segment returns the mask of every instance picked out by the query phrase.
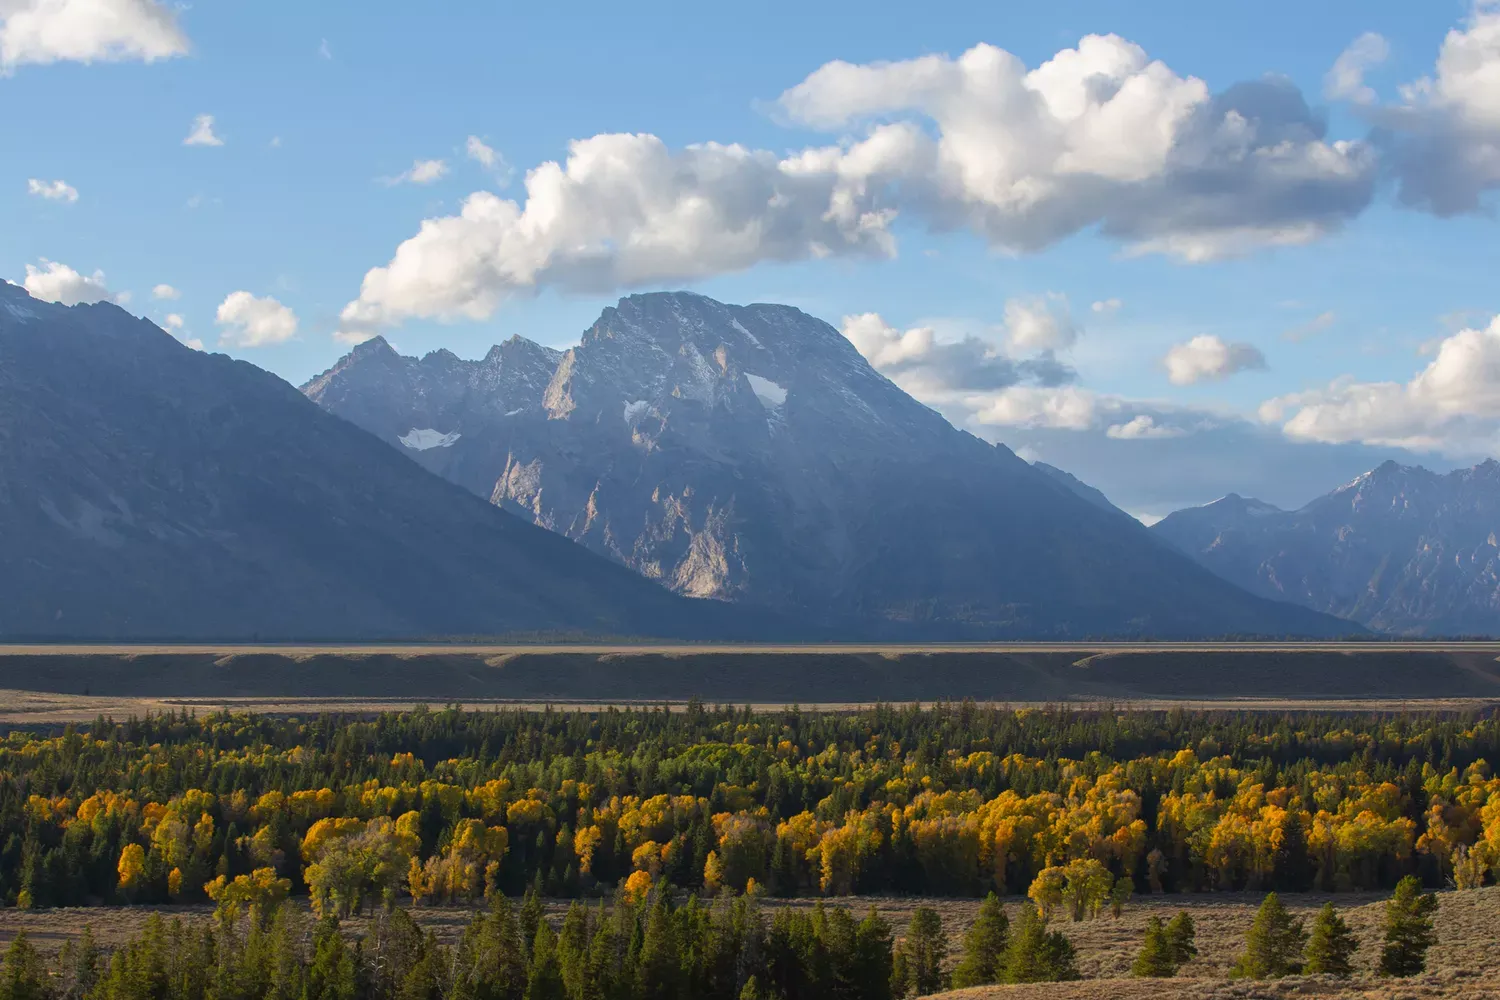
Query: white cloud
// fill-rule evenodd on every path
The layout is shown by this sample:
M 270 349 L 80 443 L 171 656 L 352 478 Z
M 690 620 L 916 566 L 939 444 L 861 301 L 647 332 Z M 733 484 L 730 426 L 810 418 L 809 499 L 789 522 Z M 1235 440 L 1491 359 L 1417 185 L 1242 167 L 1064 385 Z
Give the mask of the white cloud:
M 1038 351 L 1050 351 L 1068 348 L 1076 342 L 1079 332 L 1071 317 L 1066 297 L 1056 292 L 1043 296 L 1027 299 L 1012 299 L 1006 302 L 1004 313 L 1007 343 L 1013 353 L 1028 353 Z
M 1241 371 L 1266 368 L 1265 357 L 1259 349 L 1247 343 L 1227 343 L 1214 335 L 1198 335 L 1185 343 L 1172 346 L 1163 359 L 1170 381 L 1175 385 L 1188 385 L 1204 381 L 1221 380 Z
M 872 120 L 898 122 L 875 125 L 875 132 L 903 126 L 902 116 L 929 120 L 938 136 L 920 143 L 922 172 L 904 178 L 903 200 L 925 209 L 935 225 L 972 227 L 999 247 L 1014 251 L 1037 250 L 1092 225 L 1144 252 L 1160 252 L 1195 261 L 1316 239 L 1364 209 L 1374 192 L 1375 156 L 1364 143 L 1324 141 L 1324 125 L 1292 83 L 1277 77 L 1242 83 L 1214 96 L 1202 80 L 1180 76 L 1122 37 L 1092 35 L 1033 70 L 996 46 L 978 45 L 956 59 L 935 55 L 895 63 L 828 63 L 781 97 L 781 108 L 794 120 L 814 127 L 841 128 Z
M 30 195 L 39 197 L 49 200 L 57 200 L 72 203 L 76 202 L 79 197 L 78 190 L 60 179 L 48 182 L 33 178 L 28 180 L 28 191 Z
M 466 152 L 470 158 L 492 173 L 500 187 L 507 187 L 511 181 L 515 173 L 503 156 L 477 136 L 471 135 L 466 140 Z
M 894 251 L 889 212 L 875 208 L 868 194 L 875 157 L 862 156 L 861 148 L 812 150 L 783 159 L 767 152 L 710 143 L 673 152 L 655 135 L 616 134 L 573 142 L 565 163 L 547 162 L 527 173 L 524 205 L 481 190 L 465 199 L 460 215 L 424 220 L 419 232 L 399 246 L 390 262 L 365 274 L 359 298 L 343 310 L 341 328 L 348 337 L 413 317 L 484 319 L 507 297 L 546 286 L 596 292 L 736 271 L 765 260 L 793 260 L 832 255 L 890 256 Z
M 971 228 L 1000 250 L 1037 251 L 1081 230 L 1094 229 L 1133 248 L 1195 261 L 1317 239 L 1362 211 L 1373 197 L 1375 153 L 1365 143 L 1324 141 L 1324 124 L 1289 81 L 1273 77 L 1240 84 L 1214 96 L 1202 81 L 1178 76 L 1123 38 L 1091 36 L 1032 71 L 995 46 L 977 46 L 957 59 L 939 55 L 889 64 L 829 63 L 781 96 L 780 109 L 795 122 L 846 134 L 833 144 L 783 154 L 707 142 L 673 151 L 652 134 L 600 135 L 572 142 L 565 162 L 546 162 L 527 172 L 525 198 L 510 201 L 482 191 L 469 195 L 457 215 L 428 219 L 384 264 L 367 271 L 358 297 L 342 313 L 341 332 L 352 338 L 413 318 L 484 319 L 507 297 L 545 287 L 600 292 L 727 273 L 765 262 L 840 256 L 890 256 L 896 251 L 891 226 L 900 211 L 936 230 Z
M 153 287 L 152 292 L 152 298 L 159 300 L 175 300 L 180 298 L 181 292 L 170 284 L 162 283 Z
M 932 326 L 918 326 L 903 331 L 888 324 L 877 312 L 843 317 L 842 332 L 872 365 L 916 398 L 933 405 L 952 404 L 971 392 L 1000 389 L 1023 382 L 1056 385 L 1073 380 L 1074 371 L 1053 356 L 1051 349 L 1059 345 L 1059 336 L 1046 319 L 1038 320 L 1036 310 L 1049 317 L 1047 302 L 1055 309 L 1057 297 L 1030 300 L 1014 300 L 1007 304 L 1005 325 L 985 331 L 985 336 L 966 333 L 956 338 L 942 338 Z M 1066 301 L 1062 300 L 1063 321 L 1071 330 L 1071 321 L 1066 319 Z M 1019 304 L 1022 318 L 1017 319 L 1010 306 Z M 1035 354 L 1030 357 L 1019 356 L 1022 351 Z M 1039 332 L 1033 327 L 1038 323 L 1045 327 Z
M 1500 319 L 1498 315 L 1486 327 L 1464 329 L 1442 340 L 1432 361 L 1408 382 L 1359 382 L 1347 377 L 1336 380 L 1323 389 L 1285 395 L 1264 402 L 1258 411 L 1262 420 L 1279 425 L 1291 439 L 1326 442 L 1359 442 L 1457 454 L 1500 453 Z
M 1119 310 L 1123 304 L 1121 299 L 1117 298 L 1110 298 L 1110 299 L 1092 302 L 1091 309 L 1095 314 L 1108 314 Z
M 298 328 L 298 321 L 293 311 L 272 297 L 257 297 L 242 289 L 229 294 L 217 309 L 216 322 L 225 329 L 220 336 L 220 344 L 227 347 L 253 348 L 281 343 L 294 337 Z
M 223 140 L 214 133 L 215 116 L 207 114 L 199 114 L 194 120 L 193 127 L 189 134 L 183 141 L 183 145 L 190 146 L 205 146 L 216 147 L 225 145 Z
M 466 142 L 466 150 L 469 157 L 488 169 L 503 161 L 497 152 L 476 135 L 470 135 Z
M 396 176 L 383 179 L 383 183 L 392 186 L 403 183 L 422 185 L 433 183 L 447 174 L 448 170 L 447 163 L 439 158 L 429 160 L 416 160 L 411 168 Z
M 977 397 L 972 400 L 972 422 L 979 425 L 999 425 L 1024 428 L 1047 428 L 1085 431 L 1097 425 L 1102 410 L 1115 405 L 1091 391 L 1077 386 L 1046 387 L 1030 386 L 1013 386 L 987 397 Z
M 325 60 L 330 60 L 333 58 L 329 44 L 327 39 L 321 39 L 319 46 L 318 53 L 321 58 Z
M 1187 434 L 1187 429 L 1159 424 L 1151 414 L 1138 414 L 1126 422 L 1110 425 L 1105 432 L 1108 438 L 1119 440 L 1142 440 L 1176 438 Z
M 1368 32 L 1355 39 L 1338 58 L 1325 76 L 1324 85 L 1324 96 L 1334 100 L 1348 100 L 1365 104 L 1374 102 L 1376 94 L 1364 81 L 1366 71 L 1382 63 L 1388 58 L 1390 50 L 1389 43 L 1379 34 Z
M 1360 81 L 1350 83 L 1357 109 L 1374 123 L 1389 165 L 1399 182 L 1399 197 L 1404 204 L 1444 216 L 1485 210 L 1484 195 L 1500 188 L 1500 4 L 1492 0 L 1476 0 L 1465 23 L 1447 34 L 1439 50 L 1433 74 L 1401 86 L 1398 101 L 1377 104 L 1374 93 Z
M 187 347 L 200 351 L 205 350 L 201 339 L 189 336 L 185 328 L 185 320 L 180 314 L 172 313 L 165 316 L 162 327 Z
M 35 298 L 68 306 L 80 304 L 117 301 L 117 296 L 108 290 L 103 271 L 97 270 L 91 276 L 81 274 L 65 264 L 42 259 L 40 268 L 28 263 L 23 286 L 27 292 Z
M 84 62 L 138 60 L 148 62 L 187 54 L 189 42 L 177 23 L 177 10 L 154 0 L 3 0 L 0 4 L 0 75 L 21 64 L 42 64 L 64 61 Z

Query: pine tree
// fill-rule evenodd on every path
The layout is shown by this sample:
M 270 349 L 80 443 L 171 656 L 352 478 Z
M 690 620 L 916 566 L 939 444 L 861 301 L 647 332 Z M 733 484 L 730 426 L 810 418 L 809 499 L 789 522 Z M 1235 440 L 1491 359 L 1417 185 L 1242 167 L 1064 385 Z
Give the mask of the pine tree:
M 1196 933 L 1194 921 L 1188 912 L 1182 911 L 1168 923 L 1165 930 L 1175 966 L 1179 968 L 1198 955 L 1195 941 Z
M 999 898 L 992 891 L 982 903 L 976 918 L 964 937 L 963 957 L 953 973 L 952 986 L 957 989 L 999 982 L 1002 963 L 1007 945 L 1009 922 Z
M 1075 963 L 1075 951 L 1068 939 L 1060 932 L 1049 932 L 1041 915 L 1035 906 L 1028 903 L 1022 905 L 1019 917 L 1009 936 L 1002 979 L 1008 983 L 1025 983 L 1072 980 L 1079 978 Z
M 532 949 L 532 958 L 523 1000 L 567 1000 L 567 992 L 557 954 L 557 939 L 549 923 L 544 918 L 538 925 Z
M 1319 912 L 1314 921 L 1305 954 L 1304 972 L 1311 975 L 1331 975 L 1347 979 L 1352 973 L 1352 956 L 1358 947 L 1358 941 L 1330 901 Z
M 45 963 L 23 930 L 18 932 L 6 952 L 0 970 L 0 1000 L 51 1000 L 55 995 Z
M 1427 951 L 1436 940 L 1433 928 L 1433 916 L 1439 904 L 1434 894 L 1422 893 L 1419 881 L 1414 876 L 1407 876 L 1400 881 L 1392 897 L 1386 904 L 1385 944 L 1379 962 L 1379 972 L 1385 976 L 1405 977 L 1424 972 Z
M 1307 935 L 1301 920 L 1293 918 L 1276 893 L 1268 893 L 1258 911 L 1246 940 L 1246 948 L 1230 974 L 1238 978 L 1265 979 L 1282 977 L 1300 972 L 1300 958 Z
M 905 953 L 909 986 L 917 997 L 939 992 L 943 989 L 942 965 L 947 953 L 947 937 L 943 929 L 941 917 L 936 911 L 928 907 L 918 907 L 913 913 L 902 947 Z
M 1162 920 L 1156 916 L 1152 916 L 1148 921 L 1141 949 L 1131 966 L 1131 974 L 1138 977 L 1165 978 L 1175 976 L 1178 964 L 1174 961 L 1173 949 Z

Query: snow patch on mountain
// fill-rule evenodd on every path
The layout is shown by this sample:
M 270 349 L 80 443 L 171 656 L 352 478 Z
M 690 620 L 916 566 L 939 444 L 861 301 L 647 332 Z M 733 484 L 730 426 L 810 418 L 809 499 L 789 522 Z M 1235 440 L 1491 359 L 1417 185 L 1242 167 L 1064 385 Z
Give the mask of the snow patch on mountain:
M 787 390 L 778 383 L 757 375 L 747 373 L 746 377 L 752 390 L 763 405 L 770 409 L 774 409 L 780 406 L 785 402 L 787 395 Z
M 444 433 L 434 429 L 428 428 L 423 429 L 413 428 L 409 433 L 398 438 L 400 443 L 411 450 L 424 451 L 434 448 L 444 448 L 451 447 L 462 435 L 458 432 Z

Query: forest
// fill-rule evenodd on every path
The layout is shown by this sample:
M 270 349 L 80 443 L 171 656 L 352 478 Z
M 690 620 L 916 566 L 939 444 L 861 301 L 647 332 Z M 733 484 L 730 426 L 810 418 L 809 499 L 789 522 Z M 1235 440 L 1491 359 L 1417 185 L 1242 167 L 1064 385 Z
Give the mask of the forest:
M 1429 887 L 1482 885 L 1500 875 L 1500 782 L 1489 763 L 1500 758 L 1500 712 L 1393 714 L 1001 709 L 966 703 L 928 707 L 881 706 L 860 712 L 753 711 L 696 704 L 678 708 L 465 712 L 459 706 L 364 718 L 170 714 L 50 732 L 12 731 L 0 745 L 0 899 L 22 908 L 251 898 L 276 883 L 325 914 L 348 914 L 401 900 L 428 906 L 533 892 L 550 897 L 646 896 L 658 884 L 689 893 L 835 897 L 872 893 L 968 896 L 1029 894 L 1042 907 L 1115 907 L 1133 894 L 1242 890 L 1387 890 L 1408 875 Z

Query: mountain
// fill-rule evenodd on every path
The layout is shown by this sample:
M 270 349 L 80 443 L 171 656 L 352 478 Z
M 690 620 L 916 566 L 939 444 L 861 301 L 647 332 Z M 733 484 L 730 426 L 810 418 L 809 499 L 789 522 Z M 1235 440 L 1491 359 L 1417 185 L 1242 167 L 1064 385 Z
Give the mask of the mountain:
M 1404 635 L 1500 635 L 1500 463 L 1488 462 L 1444 475 L 1388 462 L 1293 512 L 1233 495 L 1204 506 L 1175 512 L 1156 524 L 1152 531 L 1222 577 L 1262 596 L 1291 600 L 1317 610 L 1355 620 L 1377 630 Z
M 1055 481 L 1101 510 L 1133 520 L 1130 515 L 1114 505 L 1103 492 L 1091 486 L 1064 470 L 1046 463 L 1034 461 L 1032 467 Z
M 350 639 L 550 633 L 669 636 L 719 634 L 731 624 L 723 610 L 688 601 L 424 471 L 388 444 L 317 407 L 286 382 L 245 362 L 190 350 L 157 327 L 110 304 L 64 307 L 33 300 L 19 287 L 0 282 L 0 536 L 6 567 L 0 575 L 0 634 L 8 637 Z
M 603 313 L 575 347 L 560 354 L 515 338 L 474 362 L 440 351 L 419 359 L 400 356 L 381 338 L 368 341 L 302 388 L 311 399 L 380 436 L 433 472 L 684 594 L 758 606 L 851 629 L 912 638 L 1053 637 L 1090 635 L 1343 634 L 1352 626 L 1287 605 L 1257 599 L 1207 573 L 1125 516 L 1103 509 L 1009 452 L 958 430 L 875 371 L 835 328 L 788 306 L 731 306 L 685 292 L 629 296 Z

